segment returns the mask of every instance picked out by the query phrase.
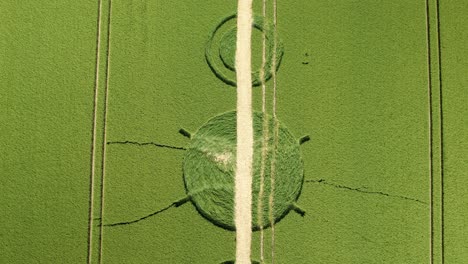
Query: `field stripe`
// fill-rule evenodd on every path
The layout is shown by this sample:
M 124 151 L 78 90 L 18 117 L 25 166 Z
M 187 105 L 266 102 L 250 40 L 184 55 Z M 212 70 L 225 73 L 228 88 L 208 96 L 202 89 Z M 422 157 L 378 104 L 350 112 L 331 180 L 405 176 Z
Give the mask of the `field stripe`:
M 92 259 L 92 248 L 93 226 L 94 196 L 95 174 L 96 150 L 97 119 L 97 111 L 99 87 L 99 72 L 100 50 L 101 27 L 102 7 L 102 0 L 98 0 L 98 5 L 97 26 L 96 45 L 96 54 L 95 73 L 94 92 L 94 96 L 92 124 L 92 129 L 91 158 L 90 170 L 89 209 L 88 232 L 88 242 L 87 263 L 90 264 Z
M 441 28 L 440 1 L 438 0 L 436 2 L 437 35 L 438 57 L 439 91 L 439 114 L 439 135 L 440 141 L 439 145 L 440 151 L 439 155 L 440 163 L 440 182 L 441 194 L 440 201 L 441 213 L 441 257 L 442 264 L 446 263 L 445 262 L 445 202 L 444 200 L 445 196 L 444 175 L 445 171 L 444 150 L 444 122 L 443 99 L 443 90 L 442 67 L 442 49 Z
M 270 179 L 270 185 L 269 208 L 269 217 L 271 228 L 271 263 L 274 264 L 275 260 L 275 230 L 274 207 L 275 178 L 276 170 L 276 156 L 277 150 L 279 129 L 277 117 L 277 78 L 276 74 L 277 62 L 277 49 L 278 45 L 277 40 L 277 1 L 273 0 L 273 30 L 274 34 L 273 39 L 273 51 L 271 71 L 273 82 L 273 92 L 272 113 L 274 125 L 273 138 L 274 141 L 273 146 L 272 160 L 271 164 Z
M 241 264 L 250 264 L 252 231 L 252 174 L 253 152 L 253 131 L 252 108 L 251 52 L 252 16 L 252 0 L 239 0 L 238 3 L 236 61 L 237 95 L 237 140 L 236 163 L 235 188 L 235 215 L 236 237 L 236 263 Z
M 432 54 L 431 45 L 431 32 L 430 15 L 430 11 L 429 0 L 426 0 L 426 21 L 427 53 L 427 60 L 428 82 L 428 113 L 429 143 L 429 164 L 430 198 L 430 259 L 430 264 L 434 263 L 434 180 L 433 169 L 434 165 L 433 152 L 434 152 L 433 147 L 434 143 L 433 128 L 434 117 L 433 116 L 432 95 L 433 97 L 432 88 L 433 83 L 432 76 L 432 65 L 431 58 Z
M 106 66 L 106 79 L 104 95 L 104 105 L 103 122 L 102 147 L 101 174 L 100 207 L 100 218 L 101 220 L 99 224 L 99 248 L 98 263 L 102 263 L 103 253 L 103 237 L 104 235 L 103 230 L 104 212 L 105 184 L 106 162 L 107 123 L 108 111 L 109 91 L 110 69 L 111 47 L 111 28 L 112 6 L 112 0 L 109 0 L 107 28 L 107 43 Z
M 261 167 L 260 176 L 259 191 L 257 203 L 257 216 L 258 220 L 257 222 L 260 230 L 260 262 L 264 264 L 264 241 L 263 218 L 263 207 L 264 189 L 266 160 L 268 152 L 268 145 L 269 131 L 266 104 L 266 83 L 265 78 L 266 56 L 266 34 L 265 29 L 262 33 L 262 63 L 260 71 L 260 79 L 262 83 L 262 116 L 263 120 L 262 129 L 262 146 Z M 266 0 L 262 0 L 262 6 L 263 28 L 265 28 L 266 20 Z

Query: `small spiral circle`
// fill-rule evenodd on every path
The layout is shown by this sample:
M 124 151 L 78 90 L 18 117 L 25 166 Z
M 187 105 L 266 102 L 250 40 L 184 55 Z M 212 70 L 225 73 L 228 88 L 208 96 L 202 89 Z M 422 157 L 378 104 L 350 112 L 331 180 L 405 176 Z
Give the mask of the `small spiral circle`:
M 233 86 L 237 86 L 235 70 L 235 61 L 237 30 L 235 26 L 232 27 L 222 33 L 224 27 L 232 20 L 236 19 L 238 15 L 234 14 L 223 19 L 212 32 L 206 45 L 205 56 L 209 67 L 218 78 L 227 84 Z M 274 63 L 277 72 L 279 69 L 284 51 L 283 47 L 281 42 L 277 40 L 276 47 L 276 58 L 273 58 L 275 45 L 274 41 L 275 35 L 270 23 L 266 22 L 262 16 L 254 16 L 253 28 L 265 34 L 266 44 L 265 48 L 266 54 L 266 58 L 264 72 L 264 81 L 268 81 L 272 76 L 272 70 Z M 261 68 L 252 72 L 252 85 L 257 86 L 261 85 L 263 81 L 260 75 Z

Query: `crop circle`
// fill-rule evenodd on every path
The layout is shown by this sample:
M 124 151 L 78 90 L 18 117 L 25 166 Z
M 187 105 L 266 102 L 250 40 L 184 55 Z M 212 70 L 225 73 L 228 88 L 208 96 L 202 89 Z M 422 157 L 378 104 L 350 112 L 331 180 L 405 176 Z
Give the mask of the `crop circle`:
M 212 118 L 206 123 L 194 134 L 186 152 L 183 163 L 184 181 L 187 194 L 194 205 L 202 216 L 214 224 L 229 230 L 235 230 L 234 217 L 234 193 L 236 156 L 236 112 L 232 111 Z M 300 153 L 298 140 L 294 138 L 287 128 L 278 123 L 279 125 L 276 153 L 274 201 L 273 216 L 275 222 L 279 221 L 292 209 L 300 194 L 303 183 L 303 164 Z M 261 227 L 266 228 L 270 225 L 269 216 L 269 198 L 271 187 L 270 183 L 272 154 L 274 141 L 272 135 L 274 122 L 272 118 L 268 117 L 269 134 L 264 176 L 264 194 L 261 199 L 262 205 L 261 210 L 262 216 L 260 220 L 257 212 L 259 195 L 262 153 L 262 142 L 263 114 L 255 112 L 253 115 L 254 139 L 253 180 L 252 189 L 252 230 L 257 230 Z
M 223 19 L 212 32 L 206 45 L 205 53 L 205 57 L 208 64 L 213 73 L 221 80 L 227 84 L 232 86 L 236 86 L 235 63 L 236 39 L 237 28 L 234 26 L 227 30 L 223 30 L 231 21 L 237 18 L 236 13 Z M 272 76 L 272 70 L 273 64 L 275 65 L 277 71 L 279 69 L 284 51 L 281 42 L 277 40 L 275 64 L 273 62 L 274 58 L 273 59 L 274 54 L 273 50 L 275 46 L 274 41 L 275 36 L 270 23 L 265 23 L 263 17 L 259 16 L 254 16 L 253 28 L 262 32 L 265 33 L 266 41 L 266 51 L 265 74 L 264 78 L 267 82 Z M 262 84 L 262 79 L 260 75 L 260 69 L 259 69 L 252 72 L 252 85 L 255 86 Z

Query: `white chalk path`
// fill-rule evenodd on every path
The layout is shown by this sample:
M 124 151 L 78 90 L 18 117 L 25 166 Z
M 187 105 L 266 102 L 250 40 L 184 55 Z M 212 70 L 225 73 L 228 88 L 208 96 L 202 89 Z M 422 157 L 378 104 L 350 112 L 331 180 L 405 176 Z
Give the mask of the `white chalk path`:
M 235 188 L 235 215 L 236 237 L 236 264 L 251 264 L 251 258 L 252 220 L 252 174 L 253 152 L 253 130 L 252 107 L 252 91 L 251 68 L 251 44 L 252 24 L 253 20 L 252 15 L 252 0 L 238 0 L 236 59 L 237 97 L 237 142 Z

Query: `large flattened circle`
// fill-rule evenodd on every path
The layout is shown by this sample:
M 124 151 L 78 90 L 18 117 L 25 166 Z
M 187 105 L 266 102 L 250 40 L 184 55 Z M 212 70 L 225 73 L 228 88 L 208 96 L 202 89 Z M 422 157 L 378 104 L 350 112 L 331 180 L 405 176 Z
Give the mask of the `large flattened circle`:
M 198 130 L 193 136 L 184 158 L 183 168 L 185 187 L 188 195 L 200 214 L 214 224 L 229 230 L 235 230 L 234 217 L 234 195 L 236 156 L 236 111 L 222 114 L 211 119 Z M 299 143 L 285 127 L 279 123 L 276 155 L 273 155 L 274 143 L 272 135 L 274 128 L 274 120 L 268 116 L 268 130 L 270 136 L 267 141 L 268 148 L 266 153 L 264 176 L 264 193 L 261 200 L 260 215 L 258 211 L 262 156 L 263 114 L 255 112 L 253 116 L 254 126 L 254 152 L 252 198 L 252 224 L 253 230 L 257 230 L 261 227 L 265 228 L 270 225 L 269 216 L 269 199 L 271 187 L 270 182 L 272 156 L 276 156 L 274 179 L 274 200 L 273 217 L 275 222 L 279 221 L 290 211 L 300 195 L 303 182 L 303 164 L 300 154 Z

